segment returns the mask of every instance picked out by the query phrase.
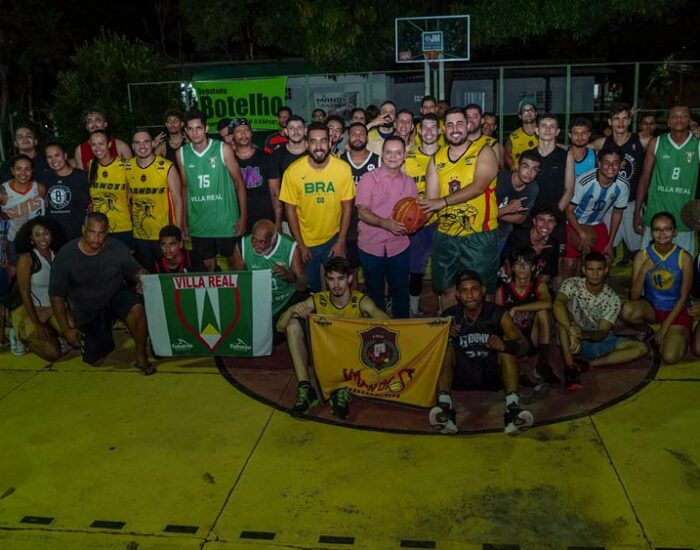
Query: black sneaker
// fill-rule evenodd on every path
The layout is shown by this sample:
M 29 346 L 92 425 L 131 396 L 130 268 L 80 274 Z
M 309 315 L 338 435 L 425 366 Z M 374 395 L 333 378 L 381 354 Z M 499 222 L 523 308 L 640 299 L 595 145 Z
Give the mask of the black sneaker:
M 444 434 L 456 434 L 458 431 L 456 424 L 456 410 L 447 403 L 439 402 L 429 411 L 429 424 L 437 431 L 439 431 Z
M 296 403 L 289 411 L 292 417 L 298 417 L 306 415 L 310 410 L 319 405 L 320 402 L 317 394 L 313 387 L 309 384 L 301 384 L 298 388 L 298 395 Z
M 349 403 L 351 399 L 351 394 L 347 388 L 341 388 L 332 392 L 330 399 L 330 405 L 332 414 L 341 419 L 345 419 L 349 413 Z
M 534 371 L 534 377 L 539 380 L 540 380 L 545 384 L 552 386 L 556 386 L 560 385 L 561 381 L 554 373 L 550 365 L 543 361 L 539 361 L 536 365 Z
M 591 365 L 588 361 L 580 358 L 574 358 L 574 366 L 578 369 L 580 373 L 591 372 L 595 370 L 595 367 Z
M 570 392 L 579 391 L 582 389 L 582 386 L 580 378 L 580 373 L 577 367 L 576 366 L 572 367 L 567 367 L 564 369 L 565 381 L 565 389 Z
M 516 435 L 532 426 L 534 422 L 534 418 L 530 411 L 523 410 L 515 403 L 513 403 L 507 407 L 504 416 L 504 433 L 510 435 Z

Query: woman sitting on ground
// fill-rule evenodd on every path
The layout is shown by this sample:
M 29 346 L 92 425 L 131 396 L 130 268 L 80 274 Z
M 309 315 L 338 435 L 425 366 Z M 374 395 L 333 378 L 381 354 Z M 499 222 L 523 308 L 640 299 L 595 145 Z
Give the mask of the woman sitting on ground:
M 653 338 L 660 350 L 663 361 L 668 364 L 677 363 L 685 356 L 693 322 L 688 310 L 690 304 L 689 297 L 693 281 L 693 262 L 689 253 L 673 243 L 676 232 L 676 222 L 674 216 L 667 212 L 660 212 L 653 216 L 651 223 L 652 243 L 637 253 L 634 260 L 632 282 L 630 293 L 631 301 L 624 304 L 620 317 L 631 326 L 638 330 L 640 339 L 647 340 Z M 650 327 L 651 322 L 661 324 L 655 334 Z
M 23 304 L 12 312 L 12 320 L 16 335 L 33 353 L 49 361 L 57 361 L 63 354 L 62 348 L 71 346 L 62 346 L 59 339 L 60 329 L 52 310 L 49 295 L 49 286 L 51 267 L 55 254 L 63 243 L 63 232 L 58 223 L 41 215 L 25 223 L 18 232 L 15 242 L 18 256 L 16 273 L 18 287 Z

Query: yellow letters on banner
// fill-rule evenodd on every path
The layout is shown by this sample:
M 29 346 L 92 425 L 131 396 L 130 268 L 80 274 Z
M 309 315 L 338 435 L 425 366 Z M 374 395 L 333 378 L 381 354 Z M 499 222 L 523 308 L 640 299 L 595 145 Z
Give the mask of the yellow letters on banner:
M 448 319 L 412 319 L 383 321 L 311 315 L 309 320 L 312 356 L 317 377 L 324 396 L 328 398 L 335 389 L 346 388 L 355 395 L 426 407 L 434 405 L 436 397 L 436 386 L 448 341 L 450 324 Z

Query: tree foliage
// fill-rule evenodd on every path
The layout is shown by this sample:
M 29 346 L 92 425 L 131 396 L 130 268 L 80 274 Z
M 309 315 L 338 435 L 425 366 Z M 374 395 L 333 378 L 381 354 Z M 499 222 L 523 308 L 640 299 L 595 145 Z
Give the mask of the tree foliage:
M 153 119 L 153 113 L 161 113 L 173 100 L 164 88 L 152 87 L 152 93 L 140 95 L 141 100 L 135 103 L 133 112 L 129 108 L 127 84 L 131 82 L 156 82 L 168 79 L 170 75 L 162 59 L 152 46 L 138 40 L 131 40 L 124 36 L 103 31 L 98 36 L 82 45 L 71 59 L 72 68 L 59 73 L 53 112 L 59 134 L 67 143 L 76 144 L 84 139 L 85 130 L 82 121 L 83 112 L 89 108 L 97 108 L 106 113 L 110 131 L 116 135 L 128 139 L 130 133 L 138 125 Z
M 252 59 L 254 50 L 269 48 L 291 55 L 301 56 L 320 70 L 332 72 L 376 70 L 387 67 L 394 57 L 394 21 L 395 17 L 471 14 L 471 49 L 484 59 L 493 48 L 522 44 L 549 36 L 564 37 L 573 44 L 582 44 L 607 26 L 639 18 L 658 18 L 685 4 L 687 0 L 590 0 L 586 2 L 573 2 L 569 0 L 519 0 L 515 2 L 503 0 L 385 0 L 378 2 L 367 0 L 326 0 L 322 3 L 305 0 L 288 0 L 282 4 L 265 0 L 258 2 L 247 0 L 237 2 L 235 11 L 223 0 L 209 0 L 206 4 L 194 0 L 181 0 L 181 9 L 187 28 L 201 51 L 216 47 L 224 50 L 230 58 Z M 546 51 L 543 56 L 550 56 L 557 52 Z

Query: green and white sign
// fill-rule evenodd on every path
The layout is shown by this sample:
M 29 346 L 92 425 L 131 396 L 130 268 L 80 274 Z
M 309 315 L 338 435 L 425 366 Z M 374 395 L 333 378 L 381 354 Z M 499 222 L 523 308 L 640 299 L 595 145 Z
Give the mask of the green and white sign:
M 277 112 L 285 103 L 285 94 L 287 82 L 287 76 L 261 79 L 229 81 L 194 81 L 193 85 L 196 91 L 199 109 L 205 113 L 210 129 L 215 127 L 217 122 L 223 118 L 247 118 L 251 123 L 252 130 L 278 130 Z
M 141 277 L 149 332 L 155 353 L 161 356 L 209 355 L 214 356 L 257 356 L 270 355 L 272 350 L 272 319 L 271 272 L 267 270 L 256 271 L 189 274 L 145 275 Z

